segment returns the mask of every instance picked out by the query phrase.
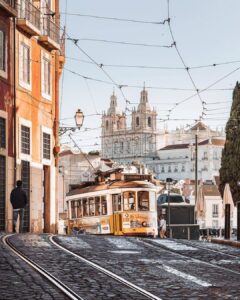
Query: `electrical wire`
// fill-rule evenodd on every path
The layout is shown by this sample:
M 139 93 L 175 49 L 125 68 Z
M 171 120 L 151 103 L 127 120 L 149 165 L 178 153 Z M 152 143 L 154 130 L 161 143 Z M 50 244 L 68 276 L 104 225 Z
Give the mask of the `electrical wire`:
M 107 43 L 116 44 L 132 46 L 152 47 L 157 48 L 172 48 L 174 45 L 175 44 L 165 45 L 152 44 L 140 43 L 135 43 L 123 41 L 117 41 L 101 39 L 85 38 L 80 38 L 76 39 L 68 38 L 68 40 L 72 40 L 75 42 L 73 43 L 78 43 L 80 41 L 96 42 Z
M 86 17 L 87 18 L 101 19 L 115 21 L 126 22 L 139 23 L 146 24 L 159 25 L 163 25 L 165 24 L 167 20 L 159 21 L 148 21 L 132 19 L 121 18 L 113 17 L 100 16 L 94 15 L 83 14 L 75 13 L 71 13 L 61 12 L 61 14 L 66 14 L 70 16 Z

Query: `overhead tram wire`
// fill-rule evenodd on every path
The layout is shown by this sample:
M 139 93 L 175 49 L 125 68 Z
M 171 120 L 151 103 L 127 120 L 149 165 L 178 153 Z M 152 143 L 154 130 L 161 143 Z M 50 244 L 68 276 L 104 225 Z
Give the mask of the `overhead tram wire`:
M 205 113 L 204 112 L 204 102 L 202 99 L 198 89 L 194 80 L 179 50 L 177 46 L 177 44 L 174 37 L 171 25 L 170 18 L 170 0 L 167 0 L 168 18 L 168 26 L 173 43 L 175 47 L 177 53 L 182 63 L 185 68 L 189 78 L 193 86 L 196 91 L 196 95 L 197 95 L 201 103 L 202 107 L 202 112 L 199 118 L 200 120 L 203 119 Z M 171 114 L 172 110 L 170 110 L 168 117 Z
M 159 48 L 171 48 L 175 45 L 173 43 L 169 45 L 150 44 L 142 43 L 136 43 L 123 41 L 119 41 L 107 40 L 101 39 L 83 38 L 78 38 L 73 40 L 80 41 L 96 42 L 107 43 L 116 44 L 132 46 L 152 47 Z M 72 40 L 73 39 L 68 38 L 68 40 Z
M 185 67 L 177 67 L 161 66 L 157 66 L 141 65 L 137 65 L 111 64 L 101 63 L 100 65 L 104 66 L 103 67 L 130 68 L 149 69 L 154 69 L 173 70 L 185 70 Z M 235 60 L 237 61 L 231 61 L 219 63 L 214 63 L 205 65 L 193 66 L 189 67 L 188 66 L 189 70 L 194 69 L 210 68 L 229 64 L 233 64 L 240 63 L 240 60 Z M 72 57 L 66 56 L 66 59 L 77 61 L 88 64 L 94 64 L 93 62 L 84 60 Z
M 132 19 L 121 18 L 113 17 L 100 16 L 94 15 L 83 14 L 75 13 L 70 13 L 62 12 L 59 14 L 65 14 L 73 16 L 82 17 L 98 19 L 100 19 L 112 21 L 128 22 L 137 23 L 145 24 L 158 25 L 165 25 L 167 21 L 166 19 L 162 21 L 148 21 Z
M 65 66 L 64 69 L 65 70 L 75 75 L 83 78 L 84 79 L 85 79 L 102 83 L 110 85 L 112 85 L 112 83 L 111 81 L 107 81 L 91 77 L 84 75 L 72 70 L 68 69 Z M 152 86 L 151 86 L 145 86 L 146 89 L 153 89 L 166 90 L 185 91 L 195 91 L 195 89 L 191 88 L 192 89 L 188 88 L 168 87 Z M 120 85 L 122 89 L 125 88 L 137 88 L 142 89 L 142 86 L 140 85 L 135 85 L 119 84 L 119 87 Z M 216 89 L 207 89 L 210 91 L 229 90 L 232 90 L 232 88 L 220 88 Z M 201 92 L 201 89 L 200 90 Z
M 206 91 L 209 91 L 211 87 L 215 86 L 217 84 L 231 75 L 236 72 L 240 70 L 240 67 L 237 68 L 223 76 L 209 85 L 205 88 L 198 91 L 198 93 L 202 93 Z M 171 110 L 171 111 L 181 104 L 195 97 L 196 95 L 197 97 L 197 93 L 194 94 L 184 99 L 179 101 L 180 102 L 176 102 Z M 203 103 L 203 104 L 207 104 L 204 100 Z M 232 89 L 233 88 L 229 89 L 232 90 Z

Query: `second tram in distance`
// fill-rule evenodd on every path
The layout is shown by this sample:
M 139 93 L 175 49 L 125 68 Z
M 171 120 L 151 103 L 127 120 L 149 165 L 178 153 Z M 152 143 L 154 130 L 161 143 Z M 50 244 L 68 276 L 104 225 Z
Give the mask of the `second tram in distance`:
M 141 175 L 138 175 L 137 180 L 130 180 L 137 176 L 128 176 L 124 175 L 123 180 L 117 180 L 97 183 L 93 185 L 83 187 L 71 190 L 67 195 L 66 199 L 68 206 L 68 231 L 70 235 L 73 230 L 83 230 L 89 233 L 96 234 L 133 235 L 157 236 L 157 228 L 157 200 L 156 202 L 157 187 L 149 181 L 141 180 Z

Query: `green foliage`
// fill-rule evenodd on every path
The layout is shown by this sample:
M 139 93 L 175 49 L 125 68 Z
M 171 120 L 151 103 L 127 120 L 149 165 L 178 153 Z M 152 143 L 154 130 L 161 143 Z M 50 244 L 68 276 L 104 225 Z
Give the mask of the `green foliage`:
M 240 84 L 237 82 L 233 92 L 233 98 L 231 110 L 229 119 L 226 125 L 226 142 L 222 154 L 221 166 L 220 171 L 220 178 L 219 191 L 223 197 L 224 188 L 226 183 L 229 183 L 231 190 L 234 202 L 240 201 L 240 187 L 238 187 L 237 183 L 240 179 Z

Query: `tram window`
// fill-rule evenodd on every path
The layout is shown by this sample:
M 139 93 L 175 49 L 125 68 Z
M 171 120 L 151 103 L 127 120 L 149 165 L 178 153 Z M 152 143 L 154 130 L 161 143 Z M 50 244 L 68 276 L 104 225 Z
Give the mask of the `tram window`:
M 95 214 L 95 209 L 94 198 L 90 197 L 92 198 L 89 198 L 89 214 L 90 216 L 94 216 Z
M 126 211 L 131 210 L 135 210 L 135 193 L 133 192 L 125 192 L 123 193 L 124 209 Z
M 95 216 L 99 216 L 100 214 L 100 197 L 95 197 Z
M 83 198 L 83 216 L 88 216 L 89 215 L 89 211 L 88 200 L 87 198 Z
M 120 211 L 122 210 L 121 203 L 121 195 L 119 194 L 114 194 L 113 197 L 113 210 L 116 211 Z
M 101 199 L 101 209 L 102 215 L 107 215 L 107 201 L 105 196 L 102 196 Z
M 77 216 L 78 218 L 82 217 L 82 200 L 75 201 L 77 202 Z
M 71 201 L 71 216 L 72 218 L 76 218 L 75 202 L 76 201 Z
M 149 193 L 145 191 L 142 191 L 138 192 L 138 210 L 141 211 L 148 211 L 149 209 Z

